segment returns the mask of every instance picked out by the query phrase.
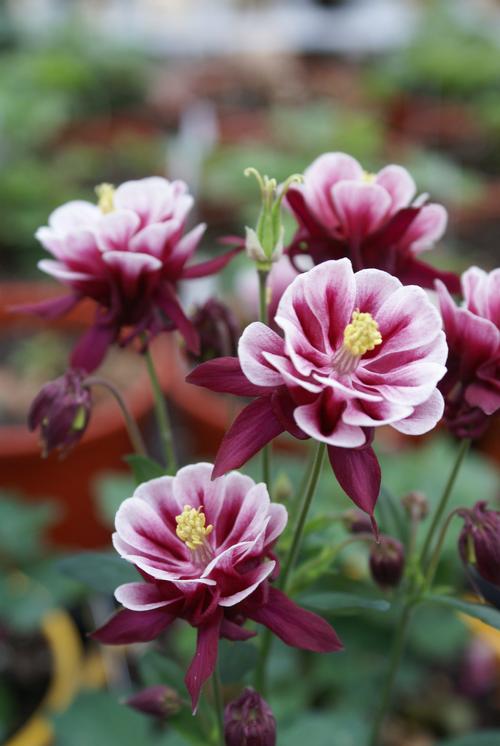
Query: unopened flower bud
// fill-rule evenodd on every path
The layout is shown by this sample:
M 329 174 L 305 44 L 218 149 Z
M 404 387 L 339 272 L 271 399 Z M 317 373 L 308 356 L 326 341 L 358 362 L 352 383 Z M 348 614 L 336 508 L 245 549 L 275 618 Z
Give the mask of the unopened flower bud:
M 370 554 L 369 563 L 372 576 L 375 581 L 383 590 L 395 587 L 399 584 L 403 574 L 405 559 L 404 548 L 402 544 L 393 537 L 382 535 L 379 542 L 373 544 Z
M 281 471 L 274 482 L 272 491 L 273 495 L 273 498 L 276 502 L 285 503 L 292 497 L 294 491 L 294 487 L 288 475 Z
M 347 531 L 353 534 L 364 533 L 372 533 L 372 523 L 370 517 L 360 511 L 353 509 L 349 509 L 344 512 L 342 516 L 342 522 Z
M 89 390 L 84 384 L 84 372 L 70 369 L 62 376 L 44 385 L 32 403 L 28 416 L 28 425 L 30 430 L 40 429 L 40 438 L 42 446 L 42 453 L 45 458 L 51 450 L 58 449 L 64 455 L 81 439 L 87 427 L 91 412 L 91 394 Z
M 196 311 L 190 320 L 198 333 L 200 342 L 200 351 L 198 356 L 189 355 L 196 362 L 204 362 L 218 357 L 231 356 L 236 356 L 238 340 L 240 335 L 240 328 L 235 316 L 227 305 L 215 298 L 210 298 L 200 307 Z
M 155 685 L 140 691 L 129 698 L 125 702 L 126 705 L 140 712 L 163 720 L 175 714 L 180 710 L 182 703 L 180 696 L 173 688 L 163 685 Z
M 403 497 L 401 501 L 411 519 L 417 521 L 422 521 L 428 514 L 429 510 L 429 506 L 427 498 L 422 492 L 416 491 L 412 491 Z
M 276 746 L 276 722 L 271 709 L 262 697 L 251 688 L 246 688 L 240 697 L 227 705 L 224 714 L 224 733 L 226 746 Z
M 258 268 L 267 272 L 271 269 L 273 263 L 278 261 L 281 257 L 283 252 L 284 232 L 281 215 L 281 203 L 291 184 L 302 181 L 302 176 L 297 174 L 290 176 L 279 188 L 276 179 L 270 178 L 266 175 L 262 176 L 256 168 L 247 168 L 244 172 L 246 176 L 254 176 L 259 184 L 261 195 L 261 209 L 255 230 L 246 226 L 246 237 L 245 244 L 247 256 L 257 264 Z
M 488 510 L 486 501 L 480 501 L 475 504 L 472 509 L 464 509 L 458 512 L 464 519 L 464 525 L 459 537 L 459 549 L 462 559 L 466 565 L 472 565 L 483 579 L 496 586 L 500 586 L 500 511 Z

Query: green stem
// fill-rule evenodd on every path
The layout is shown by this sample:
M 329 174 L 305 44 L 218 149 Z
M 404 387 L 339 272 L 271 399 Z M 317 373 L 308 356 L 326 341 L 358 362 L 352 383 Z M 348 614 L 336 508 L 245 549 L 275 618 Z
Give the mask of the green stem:
M 109 391 L 115 399 L 122 413 L 126 425 L 130 440 L 136 453 L 140 455 L 147 455 L 146 448 L 140 431 L 137 424 L 129 410 L 126 403 L 117 387 L 112 382 L 98 376 L 91 376 L 85 379 L 84 384 L 87 388 L 97 385 L 102 387 Z
M 403 652 L 412 609 L 412 603 L 407 601 L 404 607 L 397 627 L 391 654 L 386 678 L 378 711 L 373 726 L 370 740 L 369 742 L 370 746 L 380 746 L 380 733 L 392 696 L 393 688 Z
M 212 683 L 214 703 L 214 707 L 216 716 L 217 728 L 217 744 L 224 746 L 225 742 L 224 735 L 224 705 L 220 677 L 217 666 L 212 677 Z
M 439 562 L 443 545 L 447 531 L 453 518 L 459 513 L 459 509 L 455 509 L 447 517 L 442 527 L 435 547 L 430 559 L 425 580 L 425 585 L 428 590 L 431 587 Z
M 156 416 L 162 442 L 166 459 L 166 465 L 168 470 L 173 474 L 177 469 L 177 464 L 173 444 L 172 429 L 165 398 L 157 376 L 152 356 L 148 346 L 146 347 L 145 356 L 153 394 Z
M 313 461 L 307 486 L 296 522 L 294 529 L 292 541 L 286 562 L 280 575 L 279 586 L 282 590 L 286 590 L 291 571 L 293 570 L 300 548 L 303 533 L 307 517 L 321 473 L 324 455 L 326 450 L 324 443 L 319 442 L 313 456 Z
M 257 269 L 259 288 L 259 318 L 261 322 L 267 325 L 268 321 L 267 285 L 267 281 L 269 272 L 265 270 Z M 270 489 L 271 473 L 271 447 L 268 443 L 262 450 L 262 480 Z
M 280 589 L 285 590 L 289 576 L 294 565 L 298 554 L 307 516 L 321 472 L 322 465 L 325 448 L 323 443 L 318 443 L 316 450 L 312 453 L 312 466 L 308 468 L 309 478 L 295 526 L 292 541 L 287 560 L 279 580 Z M 261 646 L 259 658 L 257 663 L 255 681 L 257 690 L 265 696 L 266 690 L 266 678 L 267 662 L 271 649 L 273 638 L 272 634 L 267 627 L 262 634 Z
M 465 457 L 471 442 L 469 439 L 464 439 L 461 443 L 455 462 L 444 489 L 437 509 L 425 540 L 421 555 L 421 563 L 425 564 L 427 560 L 435 533 L 439 525 L 445 510 L 453 488 L 454 484 L 462 463 Z

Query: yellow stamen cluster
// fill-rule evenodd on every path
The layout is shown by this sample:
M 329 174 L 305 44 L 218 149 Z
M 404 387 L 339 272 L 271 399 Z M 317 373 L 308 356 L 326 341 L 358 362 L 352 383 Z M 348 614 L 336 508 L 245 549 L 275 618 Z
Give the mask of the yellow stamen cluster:
M 206 519 L 201 507 L 195 509 L 189 505 L 185 505 L 182 513 L 175 518 L 177 524 L 176 533 L 179 538 L 193 551 L 194 551 L 205 544 L 205 538 L 214 530 L 212 525 L 205 526 Z
M 109 183 L 102 183 L 95 188 L 98 199 L 98 206 L 103 214 L 109 213 L 115 210 L 114 200 L 115 187 Z
M 352 322 L 344 329 L 344 345 L 354 356 L 359 357 L 372 350 L 383 341 L 377 323 L 370 313 L 363 313 L 357 310 L 352 313 Z
M 366 183 L 374 183 L 377 177 L 377 175 L 373 173 L 365 171 L 364 171 L 362 176 L 362 180 Z

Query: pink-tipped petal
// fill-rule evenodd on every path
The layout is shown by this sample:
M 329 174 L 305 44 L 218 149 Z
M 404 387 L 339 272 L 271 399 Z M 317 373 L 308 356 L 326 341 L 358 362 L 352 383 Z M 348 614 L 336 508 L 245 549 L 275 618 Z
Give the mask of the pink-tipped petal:
M 265 396 L 257 399 L 242 410 L 225 435 L 219 448 L 217 455 L 212 478 L 220 476 L 233 469 L 238 468 L 245 463 L 268 443 L 284 431 L 284 427 L 274 414 L 269 397 Z
M 284 642 L 288 645 L 315 652 L 336 652 L 342 649 L 343 645 L 333 629 L 327 622 L 317 615 L 302 608 L 289 599 L 286 595 L 276 588 L 270 585 L 267 603 L 254 612 L 250 613 L 251 618 L 267 627 Z
M 391 198 L 386 190 L 376 184 L 343 181 L 335 185 L 332 190 L 333 201 L 342 227 L 351 245 L 359 246 L 363 238 L 376 231 L 389 214 L 391 203 Z
M 141 642 L 148 642 L 157 638 L 164 629 L 173 621 L 174 617 L 163 609 L 155 609 L 147 611 L 133 611 L 125 609 L 119 611 L 113 616 L 101 627 L 92 633 L 91 637 L 102 643 L 110 645 L 123 645 Z
M 127 251 L 130 241 L 140 226 L 140 219 L 135 213 L 129 210 L 117 210 L 109 213 L 102 216 L 97 232 L 97 241 L 101 251 Z
M 239 396 L 258 396 L 267 390 L 267 387 L 262 387 L 252 383 L 248 380 L 242 371 L 240 362 L 237 357 L 223 357 L 203 363 L 193 370 L 186 378 L 186 382 L 196 385 L 221 393 L 228 393 L 235 394 Z M 272 387 L 269 387 L 269 391 L 272 391 Z
M 381 170 L 376 177 L 375 183 L 384 188 L 389 194 L 392 200 L 390 211 L 393 214 L 402 208 L 408 206 L 416 193 L 416 188 L 414 180 L 406 169 L 397 165 L 389 165 Z
M 371 446 L 355 449 L 340 448 L 329 445 L 328 452 L 330 462 L 335 475 L 341 487 L 354 503 L 363 511 L 372 516 L 379 495 L 381 482 L 381 469 L 374 451 Z
M 444 401 L 440 392 L 435 390 L 427 400 L 415 407 L 411 415 L 397 422 L 392 423 L 393 427 L 400 432 L 415 436 L 423 434 L 433 429 L 442 417 L 444 409 Z
M 405 234 L 402 240 L 403 245 L 411 250 L 415 255 L 433 248 L 434 244 L 441 239 L 446 229 L 448 217 L 446 209 L 442 205 L 436 204 L 430 204 L 423 206 Z
M 238 354 L 242 370 L 247 379 L 258 386 L 271 387 L 279 386 L 283 383 L 281 374 L 270 365 L 264 356 L 263 352 L 269 352 L 278 355 L 283 354 L 283 340 L 267 326 L 259 322 L 255 322 L 246 327 L 239 341 Z
M 218 652 L 218 643 L 222 619 L 222 612 L 217 612 L 207 622 L 198 628 L 196 651 L 185 677 L 186 686 L 190 694 L 192 703 L 193 714 L 195 714 L 197 709 L 200 694 L 202 686 L 211 676 L 215 668 Z

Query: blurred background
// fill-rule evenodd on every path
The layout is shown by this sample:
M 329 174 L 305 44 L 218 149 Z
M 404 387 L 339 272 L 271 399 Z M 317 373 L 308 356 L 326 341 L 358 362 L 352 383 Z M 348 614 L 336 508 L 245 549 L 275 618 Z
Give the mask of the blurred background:
M 300 171 L 322 152 L 341 149 L 358 158 L 369 172 L 393 161 L 409 168 L 419 189 L 448 208 L 449 226 L 444 240 L 427 260 L 459 272 L 474 262 L 488 270 L 498 264 L 500 249 L 500 3 L 491 0 L 0 0 L 0 491 L 0 738 L 11 746 L 68 746 L 190 743 L 174 731 L 157 729 L 118 703 L 119 693 L 137 683 L 156 683 L 162 666 L 153 657 L 144 665 L 106 653 L 103 659 L 81 636 L 110 611 L 115 578 L 68 580 L 60 570 L 61 556 L 71 548 L 107 549 L 115 507 L 133 489 L 122 457 L 131 449 L 114 403 L 103 396 L 97 400 L 91 426 L 81 445 L 62 462 L 55 455 L 42 462 L 36 437 L 26 431 L 28 405 L 44 382 L 64 372 L 68 351 L 89 318 L 90 308 L 54 324 L 11 316 L 9 305 L 49 297 L 59 291 L 45 282 L 35 263 L 44 255 L 33 234 L 56 206 L 70 199 L 94 199 L 94 185 L 157 174 L 186 180 L 197 201 L 192 221 L 209 223 L 201 249 L 208 255 L 222 250 L 217 239 L 254 223 L 258 206 L 255 183 L 242 176 L 249 164 L 279 179 Z M 433 609 L 416 629 L 395 716 L 386 735 L 388 745 L 429 746 L 477 728 L 498 726 L 500 638 Z M 281 692 L 277 710 L 289 746 L 309 740 L 317 746 L 330 746 L 333 728 L 339 746 L 362 746 L 366 733 L 357 708 L 362 697 L 372 698 L 392 621 L 365 609 L 366 619 L 335 620 L 354 651 L 341 662 L 305 662 L 308 682 L 294 680 L 297 655 L 277 647 L 274 675 Z M 175 421 L 177 446 L 184 463 L 199 457 L 212 457 L 229 418 L 231 404 L 220 397 L 186 388 L 183 364 L 170 339 L 161 338 L 154 351 Z M 380 443 L 388 484 L 397 497 L 417 487 L 435 498 L 452 445 L 441 434 L 431 443 L 419 438 L 416 452 L 388 435 Z M 151 402 L 141 361 L 133 352 L 111 353 L 102 372 L 120 385 L 154 450 L 156 440 L 150 420 Z M 457 502 L 499 497 L 494 465 L 499 459 L 498 428 L 488 432 L 471 458 Z M 214 294 L 237 295 L 246 284 L 243 256 L 217 282 L 198 281 L 185 301 L 192 307 Z M 368 583 L 366 556 L 359 549 L 350 552 L 334 583 Z M 451 537 L 442 581 L 462 581 L 454 544 Z M 323 505 L 348 506 L 325 474 Z M 240 322 L 252 317 L 252 303 L 239 299 Z M 283 475 L 297 461 L 281 455 Z

